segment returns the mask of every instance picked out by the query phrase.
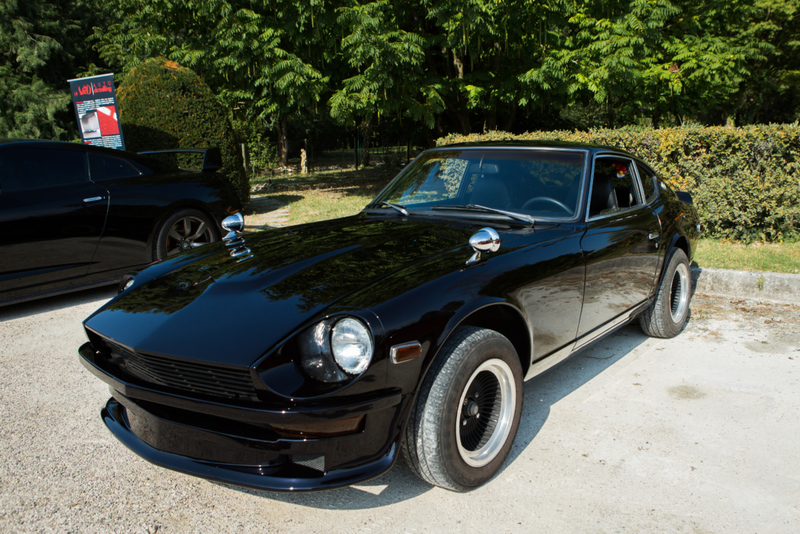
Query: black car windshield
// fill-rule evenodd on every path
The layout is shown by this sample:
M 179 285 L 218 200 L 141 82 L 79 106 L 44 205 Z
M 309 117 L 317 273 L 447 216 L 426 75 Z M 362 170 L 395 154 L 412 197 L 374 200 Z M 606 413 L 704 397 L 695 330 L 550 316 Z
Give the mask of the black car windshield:
M 450 214 L 456 211 L 473 211 L 484 214 L 491 213 L 481 207 L 523 214 L 532 218 L 570 218 L 575 217 L 586 156 L 584 151 L 556 149 L 512 149 L 461 148 L 437 150 L 425 153 L 413 162 L 369 205 L 370 209 L 385 206 L 399 206 L 412 213 L 416 210 L 432 210 Z

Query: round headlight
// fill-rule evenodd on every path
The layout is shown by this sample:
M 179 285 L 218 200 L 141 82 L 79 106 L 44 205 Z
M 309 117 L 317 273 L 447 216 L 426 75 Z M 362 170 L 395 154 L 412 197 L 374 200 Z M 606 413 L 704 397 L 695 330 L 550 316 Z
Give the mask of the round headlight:
M 361 374 L 368 366 L 373 352 L 373 345 L 370 333 L 366 326 L 358 320 L 351 318 L 346 318 L 337 322 L 331 331 L 331 346 L 335 361 L 342 370 L 351 375 Z

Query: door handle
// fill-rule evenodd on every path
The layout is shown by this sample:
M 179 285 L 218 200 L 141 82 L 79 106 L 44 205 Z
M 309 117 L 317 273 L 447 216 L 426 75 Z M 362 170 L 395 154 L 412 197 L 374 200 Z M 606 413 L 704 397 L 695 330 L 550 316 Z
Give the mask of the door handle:
M 658 241 L 660 237 L 660 234 L 656 232 L 652 232 L 648 234 L 648 239 L 654 243 L 655 248 L 658 248 Z
M 92 203 L 104 200 L 104 196 L 95 196 L 97 197 L 92 197 L 84 198 L 83 201 L 85 203 Z

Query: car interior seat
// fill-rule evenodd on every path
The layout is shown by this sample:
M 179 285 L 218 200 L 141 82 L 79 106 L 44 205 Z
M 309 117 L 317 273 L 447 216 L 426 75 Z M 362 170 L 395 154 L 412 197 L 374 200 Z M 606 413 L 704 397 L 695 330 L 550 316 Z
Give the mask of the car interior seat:
M 504 209 L 508 207 L 510 203 L 510 196 L 507 187 L 504 182 L 497 178 L 497 176 L 491 176 L 483 174 L 478 177 L 474 185 L 470 196 L 469 203 L 495 208 Z
M 617 196 L 614 187 L 612 177 L 601 173 L 596 173 L 593 181 L 589 216 L 592 217 L 618 209 Z

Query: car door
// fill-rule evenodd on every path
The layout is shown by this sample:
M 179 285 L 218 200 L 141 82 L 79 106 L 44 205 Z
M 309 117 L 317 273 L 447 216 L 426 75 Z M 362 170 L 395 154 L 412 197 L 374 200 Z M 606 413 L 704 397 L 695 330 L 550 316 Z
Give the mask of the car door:
M 578 333 L 579 338 L 596 330 L 600 333 L 605 331 L 604 326 L 615 326 L 615 321 L 628 311 L 647 300 L 651 293 L 659 261 L 658 241 L 660 237 L 660 221 L 644 202 L 634 163 L 630 158 L 616 155 L 601 155 L 594 158 L 586 230 L 581 240 L 581 246 L 586 264 L 585 293 Z M 590 341 L 596 336 L 590 335 L 584 341 Z
M 105 230 L 99 243 L 89 275 L 112 276 L 115 270 L 126 270 L 149 262 L 152 256 L 152 251 L 148 249 L 148 237 L 153 230 L 154 205 L 165 202 L 161 197 L 155 181 L 151 183 L 141 177 L 153 176 L 153 172 L 135 160 L 125 157 L 124 153 L 112 153 L 97 151 L 89 151 L 90 181 L 108 190 L 109 206 Z
M 88 178 L 86 152 L 83 147 L 23 146 L 11 144 L 0 149 L 0 299 L 13 298 L 22 294 L 48 290 L 71 282 L 87 273 L 104 226 L 108 204 L 108 196 L 105 189 L 90 182 Z

